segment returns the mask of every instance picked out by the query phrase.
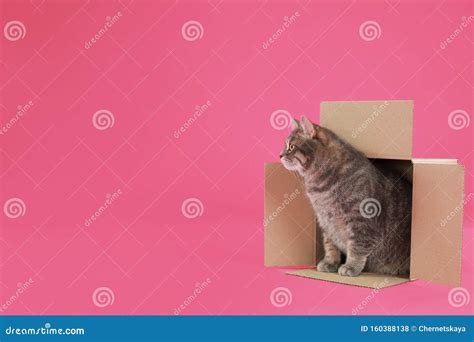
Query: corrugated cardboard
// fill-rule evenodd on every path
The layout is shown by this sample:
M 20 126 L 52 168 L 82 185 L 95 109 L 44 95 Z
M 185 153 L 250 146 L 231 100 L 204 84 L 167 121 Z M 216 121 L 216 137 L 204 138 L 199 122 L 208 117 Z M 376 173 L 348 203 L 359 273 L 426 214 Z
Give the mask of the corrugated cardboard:
M 363 273 L 357 277 L 342 277 L 335 273 L 330 273 L 320 272 L 314 269 L 301 269 L 303 270 L 290 271 L 286 274 L 308 278 L 322 280 L 337 283 L 372 288 L 384 288 L 410 281 L 408 278 L 404 278 L 371 273 Z
M 426 162 L 422 160 L 413 160 L 414 169 L 413 186 L 413 202 L 410 277 L 414 279 L 420 279 L 455 286 L 459 286 L 461 282 L 461 259 L 464 175 L 463 166 L 442 160 Z
M 463 191 L 464 168 L 456 160 L 434 159 L 411 159 L 413 101 L 372 101 L 370 102 L 325 102 L 321 104 L 321 124 L 331 129 L 371 158 L 378 158 L 374 163 L 383 163 L 399 170 L 413 183 L 411 258 L 410 279 L 418 279 L 455 286 L 460 286 Z M 313 266 L 324 256 L 319 229 L 311 206 L 304 191 L 304 186 L 300 178 L 286 169 L 279 163 L 265 164 L 265 266 L 295 267 L 309 266 L 313 268 L 287 272 L 291 275 L 364 287 L 379 288 L 396 285 L 408 281 L 409 279 L 384 275 L 364 274 L 358 277 L 342 277 L 335 273 L 330 274 L 316 271 Z M 378 115 L 369 115 L 374 108 L 378 108 Z M 372 118 L 369 124 L 364 124 L 368 117 Z M 297 190 L 299 196 L 289 196 Z
M 316 231 L 316 223 L 313 210 L 307 199 L 301 177 L 287 170 L 279 163 L 265 164 L 265 175 L 264 236 L 265 246 L 264 261 L 266 266 L 300 266 L 315 265 L 317 244 Z
M 322 102 L 320 106 L 320 123 L 322 126 L 330 129 L 370 158 L 399 159 L 411 159 L 412 155 L 413 105 L 413 101 L 365 101 L 361 102 Z

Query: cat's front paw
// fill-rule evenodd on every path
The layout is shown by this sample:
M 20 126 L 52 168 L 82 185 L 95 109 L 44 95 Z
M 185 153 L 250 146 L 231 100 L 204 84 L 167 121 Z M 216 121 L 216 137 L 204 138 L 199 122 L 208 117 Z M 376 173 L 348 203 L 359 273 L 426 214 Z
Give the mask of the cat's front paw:
M 323 272 L 335 273 L 338 269 L 338 265 L 330 263 L 324 260 L 321 260 L 318 264 L 317 266 L 317 270 Z
M 338 270 L 339 275 L 344 276 L 348 276 L 352 277 L 359 276 L 361 272 L 361 270 L 359 270 L 352 266 L 344 264 L 345 265 L 341 265 Z

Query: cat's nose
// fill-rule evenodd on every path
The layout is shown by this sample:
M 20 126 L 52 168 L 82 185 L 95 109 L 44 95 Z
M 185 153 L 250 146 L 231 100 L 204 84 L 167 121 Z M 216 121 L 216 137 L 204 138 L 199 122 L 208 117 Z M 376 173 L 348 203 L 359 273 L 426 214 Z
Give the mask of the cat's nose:
M 283 154 L 281 154 L 279 155 L 280 159 L 283 157 Z

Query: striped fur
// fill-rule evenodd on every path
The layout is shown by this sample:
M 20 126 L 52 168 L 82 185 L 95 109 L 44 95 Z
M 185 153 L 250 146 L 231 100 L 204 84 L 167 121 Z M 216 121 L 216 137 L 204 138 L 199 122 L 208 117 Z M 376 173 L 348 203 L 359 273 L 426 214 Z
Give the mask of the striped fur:
M 328 129 L 313 124 L 303 116 L 300 123 L 294 119 L 293 130 L 285 142 L 285 148 L 280 156 L 282 162 L 287 169 L 298 172 L 304 179 L 307 195 L 315 211 L 324 239 L 325 256 L 318 264 L 318 270 L 328 272 L 338 272 L 343 276 L 358 276 L 362 271 L 396 275 L 408 275 L 409 268 L 411 219 L 411 185 L 406 179 L 388 170 L 378 168 L 361 153 Z M 373 202 L 381 204 L 377 213 L 365 213 L 363 204 Z

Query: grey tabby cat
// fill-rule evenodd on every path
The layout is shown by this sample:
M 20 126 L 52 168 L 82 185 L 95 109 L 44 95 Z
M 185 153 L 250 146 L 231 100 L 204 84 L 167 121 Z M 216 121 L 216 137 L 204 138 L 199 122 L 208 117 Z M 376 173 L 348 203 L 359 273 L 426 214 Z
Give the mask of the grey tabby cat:
M 283 165 L 289 170 L 296 171 L 303 177 L 307 194 L 314 209 L 323 234 L 325 257 L 317 264 L 317 270 L 325 272 L 337 272 L 342 276 L 358 276 L 362 271 L 394 275 L 409 275 L 409 266 L 411 223 L 411 187 L 409 182 L 397 175 L 378 168 L 361 153 L 330 130 L 314 124 L 303 116 L 300 122 L 293 120 L 293 129 L 286 141 L 285 148 L 280 156 Z

